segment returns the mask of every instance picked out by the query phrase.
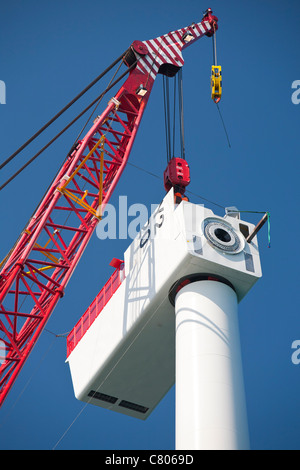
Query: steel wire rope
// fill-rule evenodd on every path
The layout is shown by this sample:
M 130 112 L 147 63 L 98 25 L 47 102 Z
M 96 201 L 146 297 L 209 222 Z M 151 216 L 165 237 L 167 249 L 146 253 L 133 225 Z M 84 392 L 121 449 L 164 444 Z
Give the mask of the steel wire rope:
M 179 110 L 180 130 L 180 136 L 181 154 L 181 158 L 185 159 L 185 147 L 184 126 L 184 117 L 183 96 L 183 78 L 182 69 L 180 69 L 178 73 L 178 90 L 179 98 L 178 96 L 179 102 Z
M 163 76 L 163 88 L 164 106 L 165 128 L 166 140 L 167 158 L 168 163 L 171 158 L 175 157 L 175 148 L 176 126 L 176 100 L 178 95 L 179 122 L 180 142 L 180 155 L 182 159 L 185 159 L 185 148 L 184 125 L 184 117 L 183 94 L 183 82 L 182 67 L 178 72 L 174 79 L 173 108 L 173 124 L 172 128 L 173 134 L 171 137 L 171 123 L 170 100 L 170 94 L 169 77 Z
M 142 171 L 149 175 L 158 179 L 163 182 L 163 178 L 158 175 L 143 168 L 130 162 L 128 162 L 128 165 L 133 167 L 139 170 L 140 171 Z M 185 191 L 192 195 L 212 204 L 216 206 L 225 210 L 225 206 L 224 206 L 206 198 L 198 194 L 186 189 Z
M 94 100 L 80 113 L 66 126 L 40 150 L 24 165 L 15 173 L 4 183 L 0 187 L 0 191 L 2 190 L 14 179 L 28 166 L 43 152 L 55 141 L 65 132 L 80 118 L 94 105 L 112 88 L 123 78 L 136 66 L 136 61 L 117 79 L 109 86 Z
M 94 109 L 92 111 L 86 122 L 79 133 L 74 143 L 72 149 L 79 139 L 84 130 L 88 124 L 90 120 L 95 112 L 97 108 L 101 102 L 104 96 L 103 94 L 102 96 L 100 96 L 99 100 L 96 104 Z M 122 62 L 120 62 L 120 64 L 113 76 L 109 82 L 107 86 L 107 88 L 109 87 L 115 78 L 120 69 Z
M 216 103 L 217 108 L 220 116 L 221 120 L 226 136 L 229 147 L 230 149 L 231 147 L 231 145 L 228 134 L 225 124 L 225 123 L 223 119 L 222 114 L 219 107 L 218 103 Z
M 216 40 L 216 28 L 214 23 L 213 25 L 214 33 L 212 37 L 213 54 L 213 62 L 216 67 L 217 64 L 217 57 Z
M 174 96 L 173 101 L 174 99 L 173 108 L 173 146 L 172 157 L 175 157 L 175 144 L 176 126 L 176 77 L 175 75 L 174 86 Z M 177 76 L 178 78 L 178 73 Z
M 22 389 L 14 401 L 12 405 L 0 423 L 0 428 L 3 427 L 15 407 L 22 396 L 29 385 L 33 378 L 40 368 L 43 362 L 49 353 L 53 346 L 57 338 L 64 338 L 70 333 L 68 332 L 60 334 L 57 334 L 51 331 L 44 327 L 44 331 L 54 336 L 53 340 L 52 341 L 44 353 L 39 362 L 32 373 Z
M 214 33 L 212 37 L 212 46 L 213 62 L 214 66 L 217 66 L 217 54 L 216 35 L 216 31 L 215 24 L 213 25 L 214 31 Z M 229 148 L 231 148 L 231 145 L 229 137 L 225 124 L 221 111 L 217 102 L 216 104 L 219 114 L 220 118 L 225 132 Z
M 57 337 L 61 337 L 58 334 L 52 341 L 43 355 L 35 368 L 29 378 L 26 382 L 22 389 L 14 401 L 14 402 L 4 417 L 0 424 L 0 428 L 3 427 L 7 420 L 10 415 L 27 388 L 35 375 L 40 368 L 47 355 L 48 355 L 54 344 Z
M 163 74 L 163 93 L 164 103 L 165 119 L 166 139 L 167 161 L 171 160 L 171 145 L 170 122 L 170 118 L 169 95 L 169 84 L 168 77 Z M 156 57 L 158 56 L 163 44 L 163 37 L 161 37 L 160 44 L 156 54 L 154 52 L 152 64 L 147 76 L 146 85 L 146 89 L 149 79 L 149 78 L 154 66 Z
M 75 97 L 41 128 L 30 138 L 20 147 L 9 157 L 0 165 L 0 170 L 5 166 L 12 160 L 25 148 L 34 140 L 45 130 L 54 122 L 68 109 L 91 88 L 102 78 L 123 58 L 126 52 L 126 51 L 108 67 Z
M 168 78 L 163 75 L 163 87 L 164 105 L 165 127 L 166 145 L 167 157 L 167 161 L 169 162 L 171 158 L 171 147 L 170 126 L 170 112 L 169 105 L 170 107 L 169 98 L 169 83 Z

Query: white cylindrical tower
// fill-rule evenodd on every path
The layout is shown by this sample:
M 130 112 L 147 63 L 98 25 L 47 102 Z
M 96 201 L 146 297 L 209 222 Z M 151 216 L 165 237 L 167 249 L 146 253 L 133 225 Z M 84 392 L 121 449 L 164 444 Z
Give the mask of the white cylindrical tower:
M 175 298 L 176 328 L 176 450 L 236 450 L 249 449 L 249 439 L 240 346 L 236 292 L 232 288 L 224 283 L 212 280 L 203 280 L 189 283 L 180 289 Z

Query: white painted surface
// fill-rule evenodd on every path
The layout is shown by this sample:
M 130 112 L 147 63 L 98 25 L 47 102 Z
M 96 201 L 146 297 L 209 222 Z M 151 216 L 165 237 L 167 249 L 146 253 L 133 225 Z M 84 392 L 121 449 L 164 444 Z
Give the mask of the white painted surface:
M 222 283 L 213 281 L 202 281 L 192 283 L 182 288 L 176 296 L 175 310 L 176 314 L 176 450 L 236 450 L 249 448 L 249 441 L 241 356 L 237 310 L 237 298 L 235 292 L 228 286 Z
M 178 206 L 174 206 L 174 196 L 171 190 L 124 254 L 125 273 L 126 277 L 118 289 L 67 359 L 70 367 L 75 396 L 80 400 L 143 419 L 147 417 L 175 382 L 175 315 L 174 308 L 169 300 L 170 288 L 180 279 L 189 274 L 209 273 L 224 277 L 233 284 L 239 302 L 261 276 L 260 262 L 256 236 L 251 244 L 244 243 L 242 249 L 232 255 L 215 248 L 204 235 L 204 221 L 209 217 L 215 217 L 212 211 L 199 205 L 183 202 Z M 148 408 L 146 414 L 118 406 L 123 399 Z M 232 217 L 224 219 L 220 217 L 216 219 L 228 224 L 241 237 L 239 225 L 242 221 Z M 115 403 L 106 402 L 89 396 L 91 390 L 118 398 Z M 248 271 L 245 261 L 246 254 L 252 257 L 253 272 Z M 243 222 L 252 232 L 254 225 Z M 79 311 L 78 317 L 84 313 Z

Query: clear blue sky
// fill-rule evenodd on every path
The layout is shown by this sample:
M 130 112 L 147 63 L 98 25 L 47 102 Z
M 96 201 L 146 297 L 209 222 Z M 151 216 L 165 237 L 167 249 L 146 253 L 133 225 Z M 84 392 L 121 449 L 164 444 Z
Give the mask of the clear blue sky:
M 299 294 L 299 131 L 300 105 L 291 103 L 292 82 L 300 78 L 300 6 L 298 1 L 188 1 L 169 0 L 100 2 L 93 0 L 11 1 L 1 3 L 0 77 L 7 85 L 6 105 L 0 105 L 0 161 L 5 159 L 127 48 L 134 39 L 146 40 L 201 20 L 203 11 L 210 6 L 219 18 L 219 30 L 217 35 L 218 57 L 223 69 L 223 97 L 220 106 L 231 142 L 229 149 L 217 110 L 210 98 L 211 39 L 204 38 L 186 50 L 183 70 L 186 154 L 191 170 L 190 190 L 224 206 L 236 205 L 240 210 L 271 211 L 271 250 L 267 246 L 267 227 L 259 233 L 263 277 L 240 305 L 240 326 L 251 445 L 253 449 L 300 449 L 300 367 L 291 363 L 292 341 L 300 339 Z M 44 332 L 0 412 L 0 449 L 51 449 L 59 442 L 56 449 L 174 449 L 175 409 L 175 389 L 171 390 L 147 421 L 143 422 L 89 405 L 78 415 L 85 405 L 74 398 L 68 367 L 65 363 L 66 340 Z M 80 128 L 80 122 L 1 193 L 1 234 L 0 257 L 4 257 L 19 234 L 64 158 Z M 65 293 L 46 327 L 57 335 L 70 330 L 111 274 L 109 263 L 113 257 L 122 257 L 129 242 L 125 240 L 101 241 L 94 235 Z M 163 177 L 166 161 L 162 79 L 158 76 L 129 161 Z M 163 182 L 128 165 L 111 202 L 116 203 L 119 195 L 128 195 L 128 202 L 158 203 L 164 196 Z M 98 86 L 0 174 L 1 183 L 103 89 Z M 223 215 L 219 208 L 208 204 L 218 215 Z M 260 217 L 251 215 L 248 220 L 256 223 Z M 192 202 L 203 202 L 195 197 Z

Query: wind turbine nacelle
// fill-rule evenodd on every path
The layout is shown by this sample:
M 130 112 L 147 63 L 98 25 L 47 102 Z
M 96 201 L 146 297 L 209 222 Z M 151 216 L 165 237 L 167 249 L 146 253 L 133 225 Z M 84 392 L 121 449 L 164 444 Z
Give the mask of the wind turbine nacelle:
M 174 204 L 174 192 L 172 188 L 124 254 L 124 279 L 112 297 L 95 318 L 68 357 L 75 395 L 80 400 L 145 420 L 175 382 L 175 322 L 174 303 L 177 291 L 186 283 L 196 280 L 209 279 L 230 285 L 235 292 L 239 302 L 261 276 L 260 259 L 256 235 L 250 243 L 245 240 L 254 229 L 254 225 L 239 219 L 236 213 L 222 217 L 217 216 L 210 210 L 202 206 L 183 201 L 178 206 Z

